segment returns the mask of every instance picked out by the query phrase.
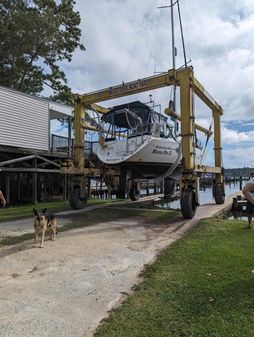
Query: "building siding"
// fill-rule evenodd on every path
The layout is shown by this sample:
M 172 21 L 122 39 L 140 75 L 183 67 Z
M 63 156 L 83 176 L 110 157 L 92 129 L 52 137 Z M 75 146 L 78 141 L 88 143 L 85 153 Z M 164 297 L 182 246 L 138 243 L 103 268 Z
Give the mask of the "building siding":
M 4 87 L 0 87 L 0 145 L 12 146 L 22 148 L 37 150 L 49 150 L 49 110 L 48 101 L 12 90 Z

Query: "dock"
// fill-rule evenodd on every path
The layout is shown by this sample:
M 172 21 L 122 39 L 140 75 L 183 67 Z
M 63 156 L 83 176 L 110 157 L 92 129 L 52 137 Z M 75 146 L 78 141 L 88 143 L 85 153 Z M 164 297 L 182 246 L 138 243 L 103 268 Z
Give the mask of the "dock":
M 235 212 L 245 214 L 246 212 L 247 201 L 243 196 L 243 195 L 238 193 L 234 198 L 233 196 L 232 211 L 233 212 Z

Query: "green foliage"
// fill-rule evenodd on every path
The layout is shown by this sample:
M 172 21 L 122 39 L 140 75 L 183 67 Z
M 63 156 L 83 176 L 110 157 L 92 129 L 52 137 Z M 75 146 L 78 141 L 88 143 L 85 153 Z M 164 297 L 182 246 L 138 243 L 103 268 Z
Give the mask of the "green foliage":
M 240 168 L 226 169 L 225 170 L 225 175 L 228 176 L 237 177 L 244 176 L 248 176 L 246 177 L 250 176 L 250 172 L 253 171 L 254 171 L 254 168 L 244 167 Z
M 80 23 L 80 17 L 79 13 L 74 11 L 74 0 L 63 0 L 59 1 L 49 0 L 2 0 L 0 4 L 0 84 L 15 89 L 28 93 L 37 94 L 43 90 L 44 83 L 48 85 L 55 91 L 55 99 L 67 102 L 71 101 L 72 97 L 70 89 L 67 85 L 66 77 L 59 65 L 62 61 L 71 61 L 73 52 L 77 47 L 84 51 L 85 47 L 80 43 L 81 31 L 78 27 Z
M 26 205 L 3 208 L 0 211 L 0 222 L 19 219 L 22 218 L 31 217 L 33 207 L 40 209 L 47 208 L 49 212 L 58 212 L 66 210 L 70 210 L 69 202 L 65 201 L 49 201 L 51 202 L 38 203 L 37 205 L 31 204 L 26 204 Z
M 47 202 L 39 203 L 37 205 L 31 204 L 26 204 L 26 205 L 10 207 L 6 208 L 2 208 L 0 212 L 0 222 L 2 222 L 10 220 L 14 220 L 31 216 L 31 211 L 33 207 L 40 209 L 47 208 L 49 212 L 59 212 L 67 210 L 71 210 L 69 203 L 70 202 L 64 201 L 51 201 Z M 116 203 L 122 200 L 120 199 L 89 199 L 88 202 L 88 206 L 108 204 L 115 203 Z

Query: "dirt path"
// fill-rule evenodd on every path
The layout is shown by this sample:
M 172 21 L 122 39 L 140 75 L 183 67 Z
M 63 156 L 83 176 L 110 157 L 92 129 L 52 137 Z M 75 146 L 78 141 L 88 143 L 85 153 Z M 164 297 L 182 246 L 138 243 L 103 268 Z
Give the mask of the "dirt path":
M 0 255 L 0 337 L 89 337 L 102 318 L 106 317 L 109 310 L 124 298 L 131 288 L 138 281 L 138 276 L 144 265 L 151 262 L 159 251 L 181 237 L 185 231 L 198 222 L 200 218 L 214 214 L 227 206 L 227 202 L 223 207 L 216 205 L 200 207 L 194 220 L 187 221 L 180 218 L 169 221 L 167 225 L 156 225 L 144 223 L 144 221 L 135 217 L 96 225 L 61 233 L 55 242 L 46 241 L 44 250 L 34 246 L 32 242 L 25 242 L 16 246 L 1 248 Z

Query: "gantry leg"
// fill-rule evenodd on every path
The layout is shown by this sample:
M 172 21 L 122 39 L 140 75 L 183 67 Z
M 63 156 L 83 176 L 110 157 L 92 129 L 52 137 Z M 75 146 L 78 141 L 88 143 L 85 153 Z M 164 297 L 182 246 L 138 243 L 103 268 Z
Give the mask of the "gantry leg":
M 216 204 L 223 204 L 225 200 L 225 192 L 224 177 L 224 173 L 222 167 L 222 157 L 221 136 L 221 112 L 217 110 L 213 110 L 214 122 L 214 145 L 215 165 L 216 167 L 220 167 L 222 169 L 220 173 L 216 173 L 215 176 L 215 184 L 213 187 L 213 192 L 215 199 Z
M 193 76 L 193 71 L 188 68 L 185 72 L 181 72 L 180 83 L 180 93 L 181 115 L 181 125 L 182 147 L 182 174 L 180 182 L 180 193 L 181 211 L 184 218 L 192 218 L 195 216 L 196 208 L 199 203 L 199 178 L 195 172 L 195 159 L 194 136 L 194 122 L 195 116 L 193 106 L 193 90 L 192 86 Z
M 75 98 L 75 114 L 74 118 L 75 128 L 75 134 L 74 157 L 74 164 L 77 169 L 79 173 L 72 176 L 71 181 L 71 190 L 70 194 L 69 199 L 70 206 L 74 209 L 82 209 L 87 203 L 87 179 L 85 179 L 84 174 L 85 161 L 84 160 L 84 140 L 85 132 L 82 126 L 82 122 L 85 118 L 85 110 L 82 104 L 79 96 L 77 95 Z

